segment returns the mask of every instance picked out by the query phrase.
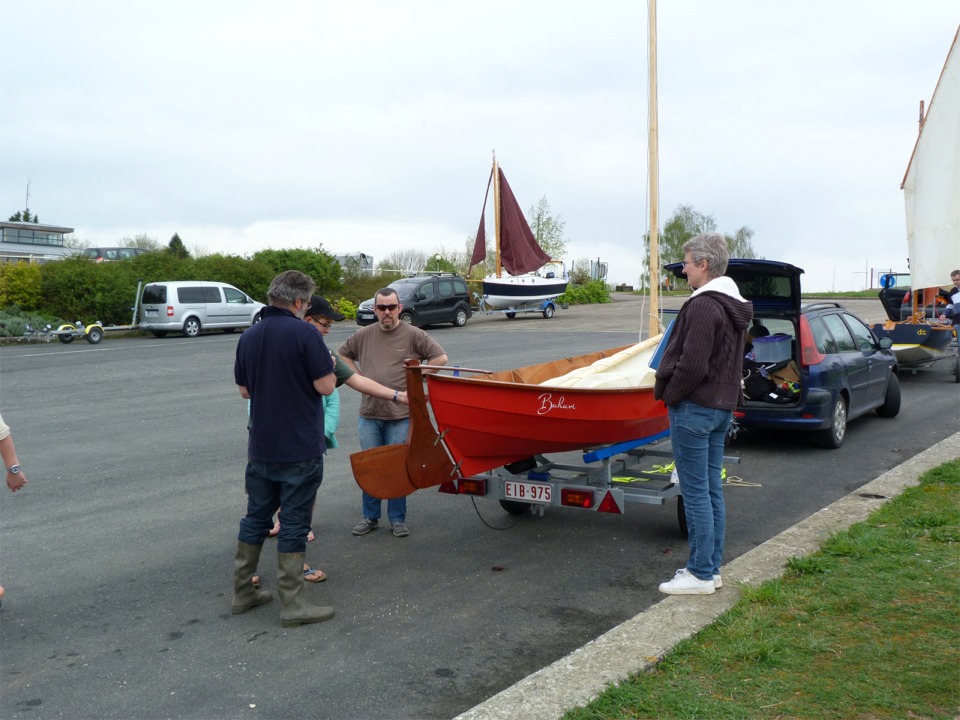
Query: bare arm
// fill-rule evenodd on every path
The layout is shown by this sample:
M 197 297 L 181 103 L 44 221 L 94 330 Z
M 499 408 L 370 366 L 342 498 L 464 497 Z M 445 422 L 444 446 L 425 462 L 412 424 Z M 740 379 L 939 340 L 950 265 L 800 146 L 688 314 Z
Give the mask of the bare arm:
M 446 354 L 442 354 L 428 359 L 426 364 L 431 365 L 446 365 L 448 361 L 448 357 Z M 426 374 L 432 374 L 438 372 L 437 370 L 432 370 L 428 369 L 423 371 L 425 375 Z
M 12 435 L 8 435 L 0 441 L 0 454 L 6 469 L 6 481 L 8 486 L 11 491 L 15 492 L 23 487 L 28 482 L 22 470 L 15 474 L 10 472 L 10 468 L 19 464 L 18 461 Z
M 406 391 L 396 391 L 360 374 L 356 373 L 346 380 L 345 384 L 357 391 L 379 399 L 388 400 L 394 400 L 395 391 L 397 396 L 395 401 L 408 403 Z
M 342 355 L 342 354 L 338 356 L 353 372 L 358 373 L 359 371 L 357 366 L 353 360 Z
M 334 373 L 331 372 L 313 381 L 313 384 L 315 389 L 319 394 L 327 396 L 333 393 L 336 388 L 336 377 Z

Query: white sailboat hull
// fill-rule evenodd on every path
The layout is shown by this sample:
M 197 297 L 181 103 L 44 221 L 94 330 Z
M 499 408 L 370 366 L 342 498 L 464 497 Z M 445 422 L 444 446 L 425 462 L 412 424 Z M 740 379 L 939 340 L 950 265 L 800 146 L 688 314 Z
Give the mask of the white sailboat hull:
M 562 295 L 567 289 L 568 281 L 563 278 L 549 278 L 531 274 L 516 276 L 489 276 L 483 280 L 483 295 L 485 304 L 492 308 L 504 309 L 532 305 L 539 305 L 545 301 Z

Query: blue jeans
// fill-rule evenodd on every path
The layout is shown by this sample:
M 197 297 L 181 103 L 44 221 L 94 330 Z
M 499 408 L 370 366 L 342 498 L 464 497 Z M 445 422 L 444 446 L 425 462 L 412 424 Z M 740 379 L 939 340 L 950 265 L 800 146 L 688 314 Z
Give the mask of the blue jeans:
M 404 444 L 407 439 L 409 424 L 409 417 L 395 420 L 385 420 L 366 418 L 360 416 L 358 423 L 358 432 L 360 445 L 363 450 L 386 445 Z M 405 496 L 388 500 L 388 517 L 391 524 L 405 522 L 407 501 Z M 379 520 L 382 510 L 382 501 L 363 492 L 362 508 L 363 516 L 370 520 Z
M 305 553 L 306 539 L 312 523 L 312 512 L 316 494 L 322 481 L 324 460 L 320 457 L 313 460 L 290 463 L 273 463 L 249 461 L 246 470 L 245 483 L 248 500 L 247 515 L 241 520 L 238 541 L 248 544 L 262 545 L 273 525 L 273 516 L 279 510 L 280 529 L 277 548 L 279 553 Z
M 675 407 L 668 407 L 671 437 L 675 463 L 679 477 L 689 535 L 690 556 L 685 569 L 699 579 L 708 580 L 719 573 L 724 547 L 725 523 L 725 510 L 722 486 L 722 466 L 725 435 L 732 418 L 732 411 L 703 407 L 689 401 L 682 401 Z

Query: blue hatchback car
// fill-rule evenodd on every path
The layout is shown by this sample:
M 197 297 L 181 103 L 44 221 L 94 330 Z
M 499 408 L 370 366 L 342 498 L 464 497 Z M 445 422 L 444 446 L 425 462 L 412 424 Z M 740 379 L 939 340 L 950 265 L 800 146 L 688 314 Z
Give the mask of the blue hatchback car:
M 726 274 L 736 282 L 742 295 L 754 304 L 754 318 L 745 352 L 744 401 L 733 414 L 738 428 L 760 428 L 813 431 L 824 446 L 839 449 L 845 437 L 848 421 L 874 410 L 882 417 L 895 417 L 899 412 L 901 401 L 897 362 L 888 338 L 878 339 L 861 319 L 835 302 L 801 305 L 800 278 L 803 270 L 788 263 L 755 259 L 730 259 Z M 681 263 L 670 263 L 665 268 L 683 280 Z

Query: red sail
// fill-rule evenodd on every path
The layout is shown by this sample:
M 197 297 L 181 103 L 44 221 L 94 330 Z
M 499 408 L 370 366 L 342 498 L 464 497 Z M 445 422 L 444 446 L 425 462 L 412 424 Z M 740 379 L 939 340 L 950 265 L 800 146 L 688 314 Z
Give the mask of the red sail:
M 539 247 L 510 187 L 502 170 L 498 168 L 500 184 L 500 246 L 501 264 L 505 270 L 513 276 L 535 271 L 552 259 Z
M 468 271 L 475 265 L 483 263 L 486 259 L 485 220 L 486 202 L 488 198 L 490 187 L 493 177 L 493 170 L 491 167 L 491 172 L 489 178 L 479 225 L 476 237 L 475 244 Z

